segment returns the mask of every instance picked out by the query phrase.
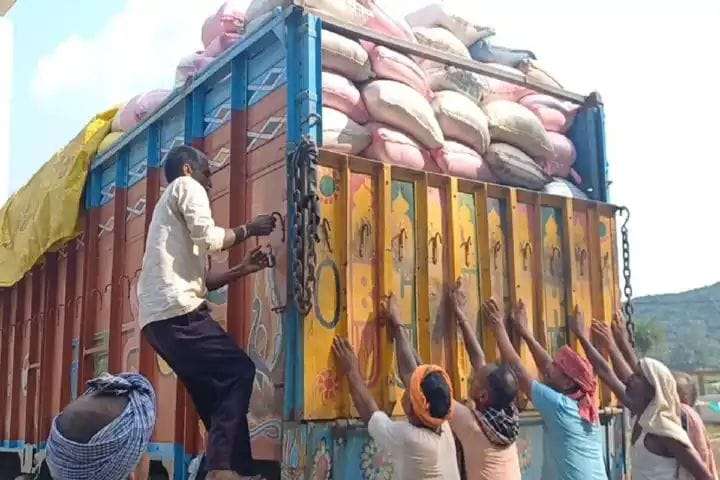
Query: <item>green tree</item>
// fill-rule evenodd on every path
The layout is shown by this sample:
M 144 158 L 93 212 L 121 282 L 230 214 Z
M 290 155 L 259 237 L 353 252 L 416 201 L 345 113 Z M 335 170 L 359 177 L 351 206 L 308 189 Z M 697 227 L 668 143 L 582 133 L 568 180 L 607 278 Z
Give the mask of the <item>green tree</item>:
M 636 322 L 635 327 L 636 348 L 641 357 L 647 355 L 651 352 L 663 353 L 665 349 L 665 332 L 653 319 L 641 319 Z

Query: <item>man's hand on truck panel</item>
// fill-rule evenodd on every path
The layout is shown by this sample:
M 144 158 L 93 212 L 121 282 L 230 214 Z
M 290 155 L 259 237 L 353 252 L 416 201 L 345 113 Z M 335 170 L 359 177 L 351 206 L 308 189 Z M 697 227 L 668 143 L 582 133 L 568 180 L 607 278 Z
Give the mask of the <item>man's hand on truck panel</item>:
M 270 267 L 271 261 L 270 254 L 263 250 L 263 246 L 258 246 L 249 252 L 241 263 L 227 270 L 221 271 L 217 271 L 210 270 L 206 275 L 206 288 L 210 291 L 217 290 L 240 278 L 260 271 Z
M 351 397 L 360 417 L 365 423 L 369 422 L 372 416 L 379 408 L 363 379 L 360 371 L 357 357 L 352 347 L 346 338 L 335 337 L 332 347 L 332 350 L 337 362 L 339 376 L 347 379 Z
M 276 226 L 276 218 L 272 215 L 267 215 L 263 214 L 258 216 L 248 224 L 239 226 L 231 229 L 226 229 L 223 249 L 227 249 L 237 245 L 251 237 L 269 236 L 274 230 Z

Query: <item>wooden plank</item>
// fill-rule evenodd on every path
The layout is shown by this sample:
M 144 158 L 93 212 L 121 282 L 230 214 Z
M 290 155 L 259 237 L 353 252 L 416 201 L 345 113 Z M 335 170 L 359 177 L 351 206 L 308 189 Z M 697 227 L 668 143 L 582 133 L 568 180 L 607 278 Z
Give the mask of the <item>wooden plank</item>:
M 532 224 L 534 205 L 518 202 L 516 189 L 509 189 L 507 198 L 508 232 L 508 257 L 510 265 L 509 272 L 510 293 L 511 304 L 515 305 L 522 301 L 526 309 L 528 320 L 528 327 L 532 335 L 536 336 L 538 315 L 535 301 L 536 291 L 534 253 L 539 250 L 534 241 Z M 527 344 L 518 337 L 514 339 L 516 346 L 520 346 L 520 355 L 523 363 L 533 376 L 538 377 L 538 370 Z M 522 395 L 521 406 L 527 405 L 528 399 Z
M 567 302 L 566 307 L 566 315 L 573 315 L 575 307 L 581 300 L 576 278 L 577 272 L 576 264 L 574 260 L 576 243 L 573 233 L 574 224 L 572 199 L 567 198 L 563 200 L 562 215 L 562 244 L 564 254 L 562 258 L 564 277 L 568 280 L 565 285 Z M 579 351 L 579 345 L 576 337 L 568 331 L 568 343 L 575 351 Z
M 444 300 L 449 279 L 447 275 L 448 266 L 449 248 L 446 224 L 448 208 L 444 192 L 444 185 L 428 186 L 427 201 L 427 235 L 428 239 L 427 264 L 428 297 L 427 301 L 429 321 L 427 325 L 427 333 L 430 343 L 430 351 L 426 353 L 421 350 L 421 355 L 424 360 L 444 367 L 449 372 L 451 363 L 449 344 L 449 326 L 447 305 Z M 424 296 L 420 293 L 419 300 L 423 300 Z
M 392 291 L 393 273 L 392 230 L 391 222 L 392 206 L 391 184 L 392 179 L 390 166 L 378 164 L 376 168 L 378 172 L 378 207 L 376 221 L 378 228 L 377 244 L 378 260 L 379 291 L 381 296 L 389 295 Z M 382 364 L 381 373 L 383 379 L 383 404 L 380 408 L 388 412 L 393 411 L 400 400 L 396 395 L 395 382 L 395 359 L 394 344 L 389 339 L 389 333 L 386 325 L 381 334 L 381 343 L 382 347 L 381 360 Z
M 317 255 L 317 294 L 314 307 L 305 319 L 303 324 L 305 352 L 304 398 L 304 418 L 309 420 L 338 418 L 349 415 L 349 403 L 340 395 L 339 380 L 332 355 L 332 342 L 339 329 L 347 331 L 346 279 L 347 249 L 347 240 L 346 236 L 348 219 L 347 202 L 348 197 L 347 182 L 348 172 L 346 167 L 341 170 L 319 167 L 318 174 L 321 184 L 332 181 L 333 187 L 321 186 L 319 190 L 321 223 L 320 240 L 316 247 Z
M 486 184 L 481 184 L 475 192 L 475 198 L 477 217 L 477 230 L 480 277 L 480 302 L 482 303 L 493 297 L 492 283 L 493 269 L 493 262 L 491 250 L 492 246 L 490 235 L 490 230 L 488 210 L 488 193 Z M 499 360 L 499 355 L 495 335 L 490 328 L 484 330 L 482 346 L 488 361 L 495 361 Z
M 447 234 L 450 256 L 448 268 L 449 272 L 449 278 L 454 281 L 462 277 L 462 264 L 463 260 L 459 243 L 463 242 L 460 230 L 458 204 L 458 182 L 456 178 L 450 178 L 446 191 L 446 203 L 448 207 L 447 226 Z M 450 355 L 450 365 L 454 366 L 449 373 L 452 381 L 455 394 L 457 398 L 467 398 L 468 389 L 465 382 L 470 373 L 467 367 L 467 356 L 462 344 L 458 340 L 458 328 L 454 322 L 449 322 L 448 332 Z
M 432 338 L 430 312 L 431 308 L 429 271 L 431 259 L 429 253 L 429 245 L 431 241 L 429 212 L 431 208 L 429 204 L 428 178 L 424 174 L 416 186 L 417 208 L 417 244 L 416 263 L 417 297 L 418 352 L 421 358 L 429 360 L 432 356 Z

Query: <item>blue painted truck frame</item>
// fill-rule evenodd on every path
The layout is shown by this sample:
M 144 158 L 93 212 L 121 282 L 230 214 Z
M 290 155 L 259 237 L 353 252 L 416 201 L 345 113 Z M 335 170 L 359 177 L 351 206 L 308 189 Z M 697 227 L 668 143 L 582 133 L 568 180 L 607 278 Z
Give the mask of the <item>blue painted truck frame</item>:
M 275 17 L 226 53 L 189 85 L 175 91 L 158 110 L 93 162 L 87 185 L 85 205 L 88 210 L 98 208 L 108 201 L 115 189 L 127 189 L 147 174 L 149 168 L 161 168 L 163 154 L 172 146 L 179 143 L 191 144 L 206 134 L 207 94 L 217 82 L 230 75 L 230 95 L 227 101 L 232 109 L 242 111 L 250 108 L 248 61 L 251 54 L 260 55 L 262 46 L 282 44 L 285 49 L 285 72 L 287 79 L 287 147 L 289 152 L 305 135 L 322 143 L 321 113 L 322 97 L 321 19 L 295 6 L 282 11 L 278 10 Z M 285 385 L 282 418 L 282 479 L 323 478 L 323 466 L 332 469 L 335 478 L 388 478 L 387 461 L 369 439 L 366 429 L 354 421 L 341 420 L 333 422 L 303 422 L 303 362 L 302 319 L 296 304 L 290 302 L 284 315 Z M 608 202 L 603 106 L 597 103 L 580 111 L 570 135 L 577 146 L 579 172 L 583 178 L 583 189 L 594 199 Z M 539 478 L 542 456 L 542 428 L 538 416 L 529 415 L 523 418 L 521 454 L 527 480 Z M 608 465 L 614 479 L 621 478 L 624 471 L 624 419 L 616 413 L 607 416 L 606 439 Z M 151 459 L 173 467 L 173 478 L 179 480 L 186 478 L 187 467 L 192 457 L 182 445 L 155 443 L 148 448 Z M 288 225 L 294 224 L 297 209 L 293 203 L 292 182 L 288 181 Z M 288 227 L 288 256 L 293 259 L 294 230 Z M 1 449 L 20 452 L 24 445 L 3 442 Z M 72 380 L 74 393 L 78 390 L 78 374 Z M 292 262 L 289 262 L 287 278 L 293 278 Z M 288 282 L 288 298 L 292 298 L 292 285 Z

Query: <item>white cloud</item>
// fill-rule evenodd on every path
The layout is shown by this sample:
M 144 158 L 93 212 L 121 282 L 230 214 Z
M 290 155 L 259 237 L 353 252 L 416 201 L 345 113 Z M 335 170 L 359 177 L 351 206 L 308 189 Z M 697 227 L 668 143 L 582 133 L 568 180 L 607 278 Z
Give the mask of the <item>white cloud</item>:
M 175 66 L 180 58 L 202 47 L 200 39 L 201 27 L 206 17 L 218 8 L 220 0 L 191 0 L 161 1 L 127 0 L 122 11 L 110 19 L 99 33 L 93 38 L 81 37 L 73 35 L 64 40 L 50 53 L 40 58 L 32 85 L 33 93 L 42 106 L 52 109 L 55 101 L 60 97 L 82 95 L 84 101 L 100 102 L 103 106 L 125 100 L 140 92 L 155 88 L 172 88 Z

